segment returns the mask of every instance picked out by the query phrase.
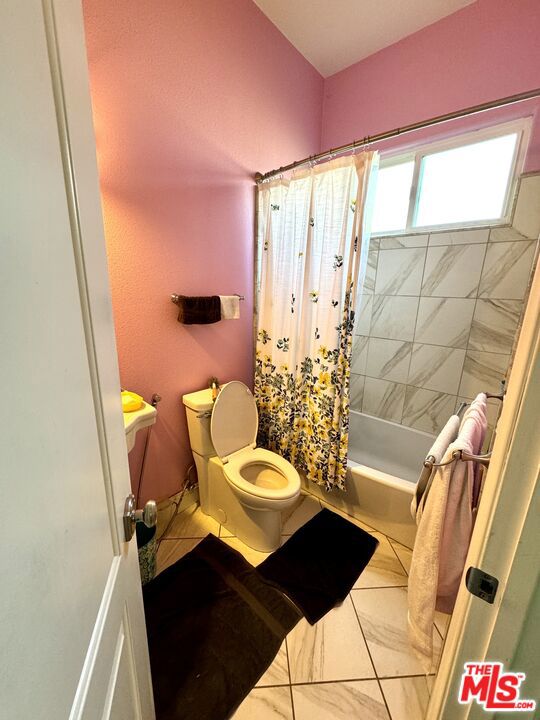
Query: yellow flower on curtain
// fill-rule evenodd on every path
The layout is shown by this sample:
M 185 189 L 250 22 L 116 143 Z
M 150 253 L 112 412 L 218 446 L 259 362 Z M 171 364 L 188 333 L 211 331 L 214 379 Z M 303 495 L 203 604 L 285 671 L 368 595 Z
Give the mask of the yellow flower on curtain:
M 286 179 L 280 179 L 258 186 L 258 242 L 260 250 L 257 283 L 257 337 L 255 379 L 255 392 L 259 413 L 259 444 L 283 455 L 312 481 L 326 487 L 344 489 L 347 469 L 349 417 L 349 384 L 356 287 L 362 263 L 367 264 L 368 236 L 363 226 L 365 202 L 374 153 L 364 153 L 355 157 L 341 158 Z

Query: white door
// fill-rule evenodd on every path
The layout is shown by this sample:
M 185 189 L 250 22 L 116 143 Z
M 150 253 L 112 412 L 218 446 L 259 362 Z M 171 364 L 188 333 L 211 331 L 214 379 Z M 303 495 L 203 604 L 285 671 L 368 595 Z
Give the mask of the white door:
M 147 645 L 135 540 L 124 543 L 121 520 L 123 505 L 130 488 L 124 432 L 119 397 L 119 383 L 98 187 L 81 8 L 77 0 L 4 0 L 0 4 L 0 300 L 1 304 L 0 419 L 0 717 L 12 720 L 52 720 L 100 718 L 153 720 L 154 715 Z

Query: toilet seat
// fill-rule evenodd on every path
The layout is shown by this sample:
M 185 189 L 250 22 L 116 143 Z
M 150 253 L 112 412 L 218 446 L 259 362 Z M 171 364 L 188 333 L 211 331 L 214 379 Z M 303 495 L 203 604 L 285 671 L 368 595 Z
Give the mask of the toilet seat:
M 277 509 L 278 503 L 288 501 L 299 494 L 301 485 L 298 473 L 291 463 L 274 452 L 261 448 L 256 448 L 256 440 L 258 425 L 258 413 L 254 397 L 248 387 L 240 381 L 232 381 L 223 386 L 214 404 L 211 417 L 210 432 L 213 445 L 222 462 L 225 476 L 235 491 L 245 500 L 255 502 L 259 505 L 261 501 L 273 501 L 272 506 Z
M 235 488 L 249 495 L 277 501 L 290 499 L 299 493 L 301 484 L 299 475 L 294 466 L 285 459 L 273 452 L 262 448 L 251 448 L 234 454 L 224 466 L 224 472 L 226 477 Z M 262 487 L 249 481 L 242 473 L 251 465 L 259 465 L 270 469 L 279 474 L 285 480 L 281 487 Z

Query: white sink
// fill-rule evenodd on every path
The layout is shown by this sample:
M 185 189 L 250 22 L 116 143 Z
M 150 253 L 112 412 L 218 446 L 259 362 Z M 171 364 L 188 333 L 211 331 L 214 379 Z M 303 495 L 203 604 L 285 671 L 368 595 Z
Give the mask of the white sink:
M 137 431 L 145 427 L 148 427 L 156 422 L 157 412 L 156 408 L 151 405 L 144 402 L 142 407 L 138 410 L 130 412 L 124 412 L 123 414 L 127 448 L 128 452 L 133 448 Z

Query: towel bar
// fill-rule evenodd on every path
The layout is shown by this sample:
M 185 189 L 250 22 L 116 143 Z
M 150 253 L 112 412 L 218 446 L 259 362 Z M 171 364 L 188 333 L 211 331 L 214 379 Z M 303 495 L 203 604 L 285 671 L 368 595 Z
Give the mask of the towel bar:
M 422 464 L 426 468 L 442 467 L 452 463 L 456 460 L 477 462 L 487 468 L 489 464 L 491 456 L 491 452 L 483 455 L 474 455 L 462 450 L 456 450 L 453 454 L 452 459 L 446 461 L 441 463 L 436 463 L 435 459 L 432 455 L 428 455 Z M 497 399 L 503 402 L 506 391 L 506 382 L 503 378 L 501 381 L 501 391 L 499 394 L 491 393 L 485 393 L 487 399 Z M 461 418 L 462 413 L 470 403 L 462 402 L 456 414 Z
M 175 304 L 177 304 L 180 296 L 179 294 L 172 294 L 170 297 L 171 301 Z M 243 301 L 245 300 L 245 296 L 241 295 L 236 293 L 237 297 L 238 295 L 239 300 Z
M 455 450 L 451 459 L 441 463 L 436 463 L 434 457 L 430 455 L 424 461 L 423 465 L 427 468 L 442 467 L 450 464 L 457 460 L 460 460 L 465 462 L 470 461 L 478 462 L 485 467 L 488 467 L 491 459 L 491 453 L 483 455 L 476 455 L 468 453 L 463 450 Z

